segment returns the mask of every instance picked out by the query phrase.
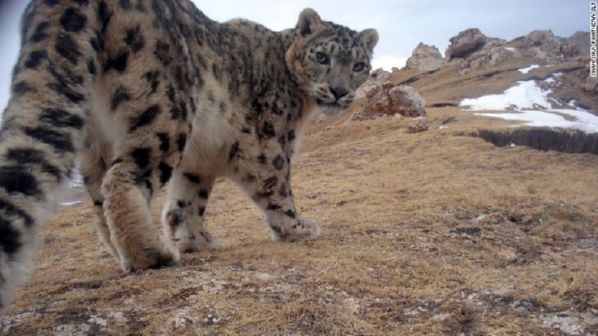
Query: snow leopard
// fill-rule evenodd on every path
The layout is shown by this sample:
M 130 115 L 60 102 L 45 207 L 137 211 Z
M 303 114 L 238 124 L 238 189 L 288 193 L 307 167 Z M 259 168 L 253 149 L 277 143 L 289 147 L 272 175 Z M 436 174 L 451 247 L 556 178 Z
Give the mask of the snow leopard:
M 238 184 L 263 212 L 274 239 L 291 241 L 319 235 L 319 224 L 299 216 L 295 207 L 290 177 L 291 160 L 303 128 L 313 111 L 335 116 L 355 100 L 355 91 L 368 77 L 378 34 L 374 28 L 357 31 L 322 19 L 312 8 L 303 10 L 293 28 L 275 32 L 262 25 L 243 19 L 236 19 L 222 23 L 209 19 L 188 0 L 33 0 L 22 15 L 20 54 L 12 75 L 11 96 L 3 113 L 0 137 L 0 305 L 5 306 L 13 300 L 16 290 L 31 269 L 38 233 L 57 206 L 56 196 L 73 175 L 78 163 L 97 216 L 96 228 L 100 238 L 125 272 L 172 265 L 179 260 L 181 252 L 217 247 L 218 243 L 204 225 L 205 209 L 216 178 L 227 178 Z M 163 232 L 153 223 L 150 208 L 154 195 L 167 184 L 168 196 L 163 212 Z

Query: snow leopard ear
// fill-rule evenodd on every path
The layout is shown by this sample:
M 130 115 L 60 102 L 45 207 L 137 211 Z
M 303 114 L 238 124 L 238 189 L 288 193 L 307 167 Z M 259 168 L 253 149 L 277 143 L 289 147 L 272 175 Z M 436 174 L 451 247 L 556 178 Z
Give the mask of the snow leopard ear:
M 315 10 L 310 8 L 306 8 L 300 13 L 296 28 L 297 33 L 302 37 L 305 37 L 311 34 L 315 31 L 315 28 L 322 24 L 322 20 Z
M 374 29 L 366 29 L 357 34 L 363 42 L 370 53 L 370 54 L 373 53 L 373 50 L 377 43 L 379 38 L 379 36 L 376 30 Z

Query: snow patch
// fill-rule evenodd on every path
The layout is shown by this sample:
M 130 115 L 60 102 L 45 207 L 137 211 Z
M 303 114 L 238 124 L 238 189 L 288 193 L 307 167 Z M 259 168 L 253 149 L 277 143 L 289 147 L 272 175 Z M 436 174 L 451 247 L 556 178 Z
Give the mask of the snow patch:
M 504 49 L 511 52 L 516 52 L 516 48 L 510 47 L 505 47 Z
M 82 203 L 82 201 L 69 201 L 65 202 L 61 202 L 60 205 L 64 206 L 68 206 L 77 205 Z
M 475 111 L 495 111 L 499 113 L 476 113 L 476 115 L 505 119 L 506 120 L 517 120 L 526 122 L 525 126 L 548 127 L 556 127 L 576 129 L 588 133 L 598 133 L 598 117 L 584 110 L 575 108 L 575 101 L 571 101 L 567 104 L 573 109 L 566 109 L 552 108 L 551 101 L 560 106 L 559 102 L 547 96 L 552 92 L 549 90 L 542 90 L 534 80 L 530 81 L 521 81 L 501 94 L 488 95 L 477 98 L 465 99 L 461 101 L 460 106 L 467 109 Z
M 524 74 L 526 74 L 530 71 L 536 68 L 539 68 L 539 65 L 535 64 L 528 67 L 519 69 L 518 70 L 518 71 Z
M 546 79 L 543 81 L 546 83 L 556 83 L 556 80 L 552 77 L 550 77 Z
M 575 129 L 588 133 L 598 133 L 598 118 L 586 112 L 572 110 L 558 109 L 559 110 L 542 111 L 536 110 L 532 110 L 510 113 L 475 113 L 475 115 L 484 116 L 509 120 L 522 121 L 526 122 L 525 126 L 540 127 L 555 127 Z M 563 116 L 552 112 L 556 112 L 572 116 L 578 119 L 575 121 L 566 120 Z M 581 118 L 577 118 L 578 114 L 579 113 L 587 114 Z M 591 117 L 597 119 L 592 121 Z
M 549 91 L 544 91 L 533 81 L 520 81 L 517 85 L 506 90 L 504 93 L 484 96 L 477 98 L 471 98 L 462 100 L 459 106 L 468 108 L 472 110 L 495 110 L 518 109 L 532 109 L 540 107 L 547 108 L 551 107 L 548 97 Z

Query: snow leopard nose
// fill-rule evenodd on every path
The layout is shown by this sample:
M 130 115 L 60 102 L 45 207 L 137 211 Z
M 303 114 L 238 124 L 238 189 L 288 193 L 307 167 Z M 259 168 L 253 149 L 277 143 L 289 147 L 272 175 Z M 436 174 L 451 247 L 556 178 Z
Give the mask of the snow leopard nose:
M 330 91 L 337 100 L 345 96 L 349 93 L 345 88 L 339 87 L 332 87 L 333 86 L 329 87 L 329 89 Z

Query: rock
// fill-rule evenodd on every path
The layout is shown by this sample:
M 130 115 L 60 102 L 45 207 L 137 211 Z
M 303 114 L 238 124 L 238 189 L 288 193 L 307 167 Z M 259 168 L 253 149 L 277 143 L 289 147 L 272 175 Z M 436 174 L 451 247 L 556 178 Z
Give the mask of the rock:
M 356 99 L 362 98 L 366 96 L 368 92 L 374 88 L 380 86 L 384 83 L 389 80 L 391 74 L 383 69 L 379 68 L 371 72 L 368 79 L 356 90 Z
M 385 82 L 389 79 L 390 75 L 390 73 L 386 71 L 382 68 L 378 68 L 370 73 L 370 78 L 381 83 Z
M 504 223 L 508 221 L 508 217 L 502 212 L 498 211 L 499 212 L 494 212 L 487 214 L 483 214 L 472 220 L 472 224 L 476 226 L 479 225 L 495 225 Z
M 520 56 L 517 52 L 510 48 L 506 48 L 502 46 L 498 46 L 489 48 L 485 47 L 481 50 L 461 61 L 461 73 L 463 74 L 468 72 L 486 68 L 494 67 L 514 58 Z
M 427 45 L 423 43 L 419 43 L 412 53 L 412 56 L 407 60 L 406 65 L 406 69 L 416 69 L 420 70 L 429 71 L 435 70 L 439 68 L 446 63 L 443 57 L 439 51 L 436 47 Z
M 524 40 L 527 45 L 530 46 L 541 46 L 553 41 L 555 36 L 554 35 L 551 30 L 538 30 L 530 32 L 527 36 L 526 36 Z
M 504 47 L 506 44 L 506 40 L 498 38 L 489 37 L 484 45 L 483 49 L 489 49 L 497 47 Z
M 362 120 L 373 119 L 385 116 L 394 116 L 399 115 L 409 117 L 414 117 L 425 116 L 425 101 L 414 88 L 406 85 L 397 85 L 387 82 L 382 85 L 373 88 L 367 94 L 367 102 L 363 111 L 356 114 L 353 118 L 355 120 Z
M 388 92 L 392 102 L 395 106 L 399 108 L 401 115 L 409 117 L 410 116 L 425 116 L 426 114 L 424 109 L 425 105 L 425 100 L 421 96 L 413 87 L 405 85 L 400 85 L 390 89 Z
M 477 227 L 467 226 L 459 226 L 449 230 L 449 233 L 453 233 L 465 235 L 477 235 L 481 234 L 481 229 Z
M 573 58 L 579 55 L 580 51 L 566 39 L 554 35 L 551 30 L 535 30 L 524 37 L 522 42 L 524 47 L 527 48 L 531 56 L 545 60 L 551 61 L 567 59 Z
M 583 31 L 576 32 L 567 39 L 568 43 L 572 45 L 578 52 L 580 57 L 587 60 L 590 56 L 590 33 Z
M 320 192 L 310 192 L 309 194 L 308 192 L 307 198 L 311 200 L 315 199 L 319 196 L 323 194 Z
M 598 93 L 598 77 L 592 77 L 588 75 L 584 84 L 583 89 L 584 91 Z
M 429 126 L 427 118 L 423 117 L 418 117 L 407 125 L 407 129 L 409 133 L 419 133 L 428 130 Z
M 484 46 L 488 39 L 479 29 L 475 28 L 471 28 L 461 32 L 457 36 L 450 38 L 450 44 L 447 49 L 445 55 L 446 55 L 446 59 L 450 61 L 454 59 L 465 58 L 474 53 L 480 50 Z

